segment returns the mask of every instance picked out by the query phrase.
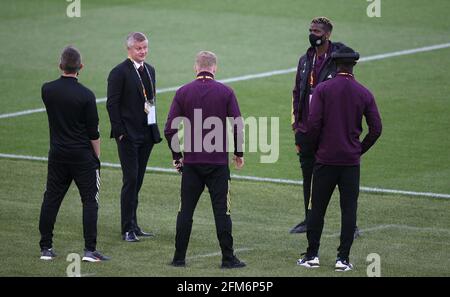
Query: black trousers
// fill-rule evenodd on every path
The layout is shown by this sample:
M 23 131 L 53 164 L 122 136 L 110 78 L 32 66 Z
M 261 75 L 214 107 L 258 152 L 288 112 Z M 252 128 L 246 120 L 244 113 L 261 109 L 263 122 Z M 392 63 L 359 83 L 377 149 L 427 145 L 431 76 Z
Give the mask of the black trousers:
M 312 191 L 312 208 L 309 214 L 307 228 L 308 248 L 306 253 L 310 256 L 314 256 L 318 255 L 320 240 L 323 228 L 326 210 L 336 185 L 338 186 L 340 194 L 341 222 L 340 246 L 338 248 L 338 257 L 344 259 L 348 259 L 354 236 L 354 231 L 356 226 L 357 208 L 357 201 L 359 193 L 360 171 L 359 165 L 353 166 L 336 166 L 316 164 L 314 168 L 314 173 Z
M 123 183 L 121 191 L 121 230 L 122 234 L 133 231 L 138 232 L 140 228 L 137 221 L 138 195 L 142 185 L 148 160 L 154 143 L 150 140 L 151 132 L 143 142 L 134 142 L 125 136 L 120 141 L 116 139 L 121 166 L 123 175 L 122 179 Z
M 312 182 L 313 170 L 315 162 L 315 155 L 311 144 L 307 136 L 304 133 L 300 132 L 296 134 L 296 142 L 300 147 L 299 159 L 303 178 L 303 197 L 304 201 L 305 221 L 307 218 L 309 202 L 311 197 L 311 186 Z
M 230 216 L 229 184 L 230 174 L 228 165 L 193 165 L 185 164 L 183 169 L 181 187 L 181 202 L 180 209 L 177 216 L 175 248 L 176 248 L 174 259 L 179 260 L 185 259 L 193 222 L 193 215 L 198 201 L 206 185 L 209 191 L 214 215 L 217 237 L 221 248 L 223 260 L 230 260 L 233 256 L 232 222 Z
M 83 212 L 83 231 L 85 243 L 85 249 L 91 251 L 95 251 L 96 247 L 98 208 L 98 203 L 100 179 L 99 170 L 99 161 L 95 159 L 91 162 L 75 164 L 59 163 L 49 160 L 47 182 L 40 214 L 39 228 L 41 235 L 40 245 L 41 249 L 48 248 L 52 248 L 53 242 L 52 242 L 54 226 L 59 209 L 65 195 L 73 179 L 78 189 L 81 197 Z

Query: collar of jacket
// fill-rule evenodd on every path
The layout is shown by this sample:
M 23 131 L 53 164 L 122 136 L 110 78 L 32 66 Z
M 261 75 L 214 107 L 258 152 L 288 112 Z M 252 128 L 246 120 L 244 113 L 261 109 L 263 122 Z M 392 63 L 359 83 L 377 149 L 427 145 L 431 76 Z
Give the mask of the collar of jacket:
M 211 73 L 207 71 L 203 71 L 199 73 L 198 73 L 196 77 L 197 77 L 197 79 L 201 78 L 214 79 L 214 75 Z
M 134 68 L 134 62 L 131 58 L 127 58 L 125 61 L 127 62 L 130 67 Z M 147 64 L 144 60 L 143 63 L 143 65 L 147 68 L 148 66 L 148 62 Z

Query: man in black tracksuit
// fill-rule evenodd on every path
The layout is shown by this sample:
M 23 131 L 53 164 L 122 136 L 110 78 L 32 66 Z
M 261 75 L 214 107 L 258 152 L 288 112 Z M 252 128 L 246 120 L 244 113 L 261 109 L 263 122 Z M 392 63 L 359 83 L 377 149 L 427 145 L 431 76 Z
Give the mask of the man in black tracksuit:
M 336 66 L 331 60 L 331 54 L 345 46 L 341 43 L 334 43 L 330 41 L 330 37 L 333 27 L 331 21 L 325 17 L 317 17 L 312 20 L 309 31 L 310 32 L 309 39 L 311 46 L 307 51 L 305 55 L 301 56 L 298 65 L 294 89 L 292 99 L 292 119 L 291 123 L 295 136 L 295 143 L 300 162 L 303 178 L 303 191 L 305 215 L 305 219 L 291 229 L 289 233 L 302 233 L 306 232 L 306 222 L 310 198 L 311 198 L 311 187 L 313 171 L 315 160 L 314 153 L 312 149 L 310 141 L 307 136 L 307 128 L 310 100 L 315 87 L 320 83 L 336 76 Z M 355 228 L 355 237 L 359 233 Z
M 77 78 L 79 70 L 83 67 L 81 63 L 81 56 L 78 50 L 69 46 L 64 49 L 61 56 L 60 69 L 64 72 L 59 79 L 44 84 L 42 88 L 42 98 L 47 111 L 50 133 L 50 147 L 48 159 L 48 174 L 46 188 L 40 214 L 39 228 L 41 235 L 40 243 L 42 260 L 52 260 L 56 255 L 53 249 L 53 229 L 61 203 L 73 179 L 79 190 L 83 206 L 83 230 L 85 242 L 85 249 L 83 261 L 96 262 L 110 259 L 96 251 L 99 186 L 100 180 L 99 174 L 100 166 L 99 156 L 100 152 L 100 142 L 98 128 L 98 117 L 95 96 L 90 90 L 79 83 Z

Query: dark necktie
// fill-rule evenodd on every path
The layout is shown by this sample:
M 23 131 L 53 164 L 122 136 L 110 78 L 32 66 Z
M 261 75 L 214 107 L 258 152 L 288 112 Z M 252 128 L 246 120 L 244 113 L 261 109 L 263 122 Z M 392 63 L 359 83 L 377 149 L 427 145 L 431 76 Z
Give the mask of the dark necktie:
M 142 73 L 143 75 L 144 69 L 144 67 L 141 65 L 138 69 L 141 75 Z

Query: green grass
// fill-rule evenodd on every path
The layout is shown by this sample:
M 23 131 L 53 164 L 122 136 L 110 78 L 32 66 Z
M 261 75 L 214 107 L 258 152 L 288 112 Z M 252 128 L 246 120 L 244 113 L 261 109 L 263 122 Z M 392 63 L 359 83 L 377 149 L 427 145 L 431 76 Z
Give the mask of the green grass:
M 310 20 L 316 15 L 328 15 L 335 24 L 332 40 L 345 42 L 365 56 L 450 42 L 449 1 L 382 0 L 382 18 L 368 18 L 365 13 L 368 2 L 359 0 L 273 1 L 249 0 L 204 1 L 188 0 L 153 1 L 82 1 L 82 18 L 68 19 L 65 14 L 67 2 L 58 0 L 34 1 L 17 0 L 4 2 L 0 11 L 0 37 L 3 41 L 0 50 L 0 114 L 41 107 L 40 90 L 42 83 L 58 77 L 58 57 L 64 45 L 73 44 L 82 51 L 85 67 L 79 80 L 94 91 L 98 98 L 106 96 L 106 78 L 111 68 L 126 57 L 124 38 L 130 31 L 141 30 L 150 36 L 149 61 L 156 67 L 158 89 L 184 84 L 193 78 L 192 64 L 195 53 L 203 49 L 213 50 L 219 57 L 218 79 L 293 67 L 308 46 L 307 31 Z M 217 269 L 219 257 L 194 258 L 186 270 L 171 269 L 165 265 L 172 257 L 179 176 L 148 174 L 143 187 L 141 217 L 159 236 L 153 240 L 147 240 L 136 246 L 123 244 L 119 237 L 119 207 L 120 171 L 104 169 L 100 221 L 100 248 L 114 257 L 114 261 L 95 266 L 83 265 L 83 272 L 99 275 L 256 275 L 331 275 L 331 266 L 308 274 L 295 266 L 295 260 L 305 248 L 305 236 L 291 236 L 286 233 L 302 213 L 299 187 L 234 181 L 236 196 L 233 212 L 236 248 L 253 248 L 240 255 L 251 265 L 243 271 L 223 272 Z M 363 158 L 361 184 L 367 186 L 427 192 L 450 193 L 450 153 L 449 88 L 450 48 L 435 51 L 362 63 L 355 68 L 356 77 L 374 93 L 383 119 L 383 135 L 373 149 Z M 0 217 L 2 228 L 0 249 L 3 254 L 19 247 L 20 257 L 3 257 L 0 275 L 63 275 L 67 264 L 63 258 L 70 252 L 80 252 L 82 247 L 80 202 L 76 190 L 71 190 L 62 208 L 56 229 L 56 246 L 61 256 L 53 263 L 40 263 L 36 257 L 38 237 L 37 222 L 46 173 L 45 163 L 0 160 Z M 369 233 L 355 243 L 353 260 L 358 268 L 352 275 L 365 275 L 365 256 L 371 252 L 380 252 L 384 275 L 449 275 L 448 254 L 449 234 L 425 229 L 419 231 L 391 228 Z M 246 154 L 246 168 L 237 174 L 278 178 L 300 179 L 300 171 L 290 128 L 291 92 L 295 76 L 290 74 L 233 83 L 244 116 L 279 117 L 280 158 L 276 164 L 260 164 L 260 153 Z M 450 209 L 447 201 L 419 198 L 361 194 L 358 222 L 363 229 L 388 223 L 426 228 L 447 229 Z M 48 126 L 45 112 L 0 121 L 0 153 L 46 156 L 48 149 Z M 190 254 L 201 255 L 217 251 L 211 208 L 205 196 L 196 214 Z M 115 143 L 108 138 L 110 125 L 104 102 L 98 105 L 102 138 L 102 161 L 118 163 Z M 170 155 L 166 144 L 159 144 L 153 152 L 148 166 L 171 167 Z M 162 130 L 174 92 L 159 94 L 159 117 Z M 330 235 L 340 229 L 336 200 L 330 208 L 325 232 Z M 322 261 L 331 265 L 335 255 L 336 238 L 324 238 Z M 412 264 L 411 258 L 419 258 L 430 249 L 430 259 L 419 272 Z M 136 257 L 146 261 L 133 261 Z
M 233 230 L 235 249 L 248 249 L 236 253 L 249 267 L 234 271 L 224 271 L 219 268 L 221 256 L 200 257 L 196 256 L 219 252 L 211 206 L 207 193 L 203 195 L 196 210 L 188 254 L 187 269 L 177 269 L 168 265 L 174 252 L 175 223 L 179 200 L 179 175 L 147 174 L 145 186 L 140 196 L 140 225 L 157 233 L 155 237 L 135 244 L 126 243 L 120 240 L 120 218 L 119 195 L 121 171 L 103 168 L 100 201 L 98 233 L 98 249 L 113 257 L 111 261 L 97 264 L 82 264 L 80 273 L 98 276 L 336 276 L 333 267 L 339 241 L 337 236 L 328 236 L 338 233 L 340 223 L 338 197 L 334 196 L 328 210 L 320 252 L 322 267 L 314 271 L 310 271 L 296 265 L 296 260 L 306 249 L 306 235 L 290 235 L 288 229 L 297 222 L 299 210 L 291 206 L 298 205 L 298 187 L 248 182 L 232 181 L 231 190 Z M 419 228 L 415 230 L 395 228 L 367 232 L 354 242 L 350 258 L 357 268 L 346 276 L 366 276 L 366 256 L 371 253 L 378 253 L 381 257 L 381 275 L 386 276 L 450 276 L 450 266 L 448 216 L 450 201 L 383 195 L 373 195 L 361 194 L 359 202 L 359 228 L 365 229 L 388 224 L 395 224 Z M 46 163 L 38 162 L 1 160 L 0 184 L 2 191 L 0 195 L 0 223 L 2 227 L 0 256 L 3 260 L 0 269 L 0 275 L 21 276 L 65 276 L 67 264 L 66 257 L 69 253 L 81 253 L 83 246 L 81 216 L 81 204 L 76 187 L 72 186 L 63 203 L 55 226 L 54 246 L 59 256 L 51 263 L 39 260 L 39 235 L 37 225 L 46 175 Z

